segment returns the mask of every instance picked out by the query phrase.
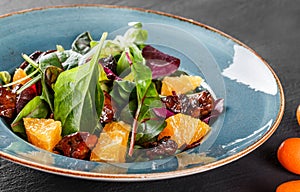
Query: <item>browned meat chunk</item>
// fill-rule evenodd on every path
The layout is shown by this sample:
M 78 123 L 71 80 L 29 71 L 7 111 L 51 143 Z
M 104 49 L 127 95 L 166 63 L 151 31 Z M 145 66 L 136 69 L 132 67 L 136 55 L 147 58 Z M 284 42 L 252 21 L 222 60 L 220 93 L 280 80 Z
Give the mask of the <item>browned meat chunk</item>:
M 61 141 L 54 147 L 53 151 L 62 155 L 75 158 L 78 159 L 82 159 L 89 160 L 90 155 L 91 151 L 94 147 L 97 142 L 98 138 L 94 135 L 87 132 L 79 132 L 69 135 L 63 137 Z
M 104 104 L 102 112 L 100 119 L 101 124 L 102 123 L 106 123 L 110 122 L 114 120 L 114 114 L 115 114 L 114 110 L 112 106 L 111 97 L 107 92 L 104 92 L 105 100 L 104 99 Z
M 16 94 L 11 91 L 6 89 L 7 88 L 0 87 L 0 116 L 5 118 L 7 119 L 11 119 L 14 117 L 16 109 Z
M 146 153 L 147 157 L 151 159 L 155 159 L 160 156 L 169 156 L 174 155 L 178 147 L 177 143 L 174 141 L 169 138 L 171 137 L 164 137 L 158 141 L 154 142 L 147 143 L 143 146 L 149 149 L 146 150 Z
M 214 107 L 214 100 L 209 92 L 205 90 L 197 94 L 194 94 L 190 96 L 184 95 L 176 95 L 168 96 L 164 98 L 162 98 L 162 102 L 165 103 L 167 109 L 175 113 L 181 113 L 189 115 L 195 118 L 199 118 L 202 119 L 210 115 L 210 114 Z

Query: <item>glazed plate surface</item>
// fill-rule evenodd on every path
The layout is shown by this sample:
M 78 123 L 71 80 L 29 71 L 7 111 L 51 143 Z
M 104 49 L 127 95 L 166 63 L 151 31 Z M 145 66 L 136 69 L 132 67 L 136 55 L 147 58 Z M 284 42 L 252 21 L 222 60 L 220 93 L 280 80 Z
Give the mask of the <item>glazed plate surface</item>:
M 172 157 L 145 162 L 114 164 L 102 163 L 79 160 L 62 156 L 45 151 L 31 145 L 14 134 L 2 119 L 0 123 L 0 156 L 16 163 L 43 171 L 67 176 L 90 179 L 117 181 L 131 181 L 154 180 L 178 177 L 204 172 L 232 162 L 251 152 L 262 144 L 274 133 L 282 118 L 284 107 L 284 95 L 279 79 L 267 63 L 255 52 L 244 44 L 224 33 L 203 24 L 181 17 L 155 11 L 112 6 L 96 5 L 92 6 L 84 5 L 65 7 L 52 7 L 29 10 L 0 16 L 0 71 L 6 70 L 11 72 L 22 63 L 21 53 L 29 54 L 37 50 L 45 51 L 52 49 L 58 44 L 66 48 L 70 47 L 72 42 L 77 35 L 85 31 L 89 31 L 93 37 L 100 37 L 103 32 L 108 32 L 111 39 L 127 30 L 128 22 L 137 21 L 142 22 L 149 35 L 147 43 L 157 47 L 164 51 L 181 59 L 181 69 L 195 75 L 201 75 L 217 97 L 225 99 L 225 109 L 223 113 L 212 125 L 212 130 L 200 146 Z

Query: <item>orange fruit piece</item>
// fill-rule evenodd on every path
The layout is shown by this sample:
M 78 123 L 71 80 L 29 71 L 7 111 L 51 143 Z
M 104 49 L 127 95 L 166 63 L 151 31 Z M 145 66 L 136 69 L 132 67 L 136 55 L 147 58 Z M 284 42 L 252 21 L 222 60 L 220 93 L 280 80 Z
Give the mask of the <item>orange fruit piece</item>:
M 300 105 L 299 105 L 296 111 L 296 115 L 299 126 L 300 124 Z
M 158 138 L 159 139 L 163 138 L 165 136 L 170 136 L 172 140 L 173 140 L 177 143 L 179 148 L 183 145 L 185 144 L 190 145 L 196 142 L 197 142 L 205 136 L 211 129 L 208 125 L 200 120 L 184 114 L 179 113 L 166 119 L 167 125 L 159 135 Z
M 121 121 L 119 122 L 113 122 L 106 124 L 103 130 L 100 134 L 98 141 L 94 149 L 92 150 L 90 158 L 91 161 L 110 162 L 117 162 L 121 163 L 126 161 L 126 158 L 127 146 L 129 134 L 131 130 L 131 126 Z
M 277 187 L 276 192 L 300 192 L 300 180 L 292 180 L 294 181 L 290 181 L 283 183 Z
M 277 157 L 282 166 L 291 172 L 296 174 L 300 174 L 300 138 L 289 138 L 282 142 L 277 151 Z
M 162 80 L 161 95 L 165 96 L 172 95 L 173 95 L 172 92 L 175 91 L 177 95 L 178 94 L 183 94 L 193 90 L 197 88 L 201 84 L 203 80 L 201 77 L 197 76 L 192 76 L 182 75 L 178 77 L 166 77 Z
M 61 139 L 61 134 L 62 130 L 61 123 L 60 121 L 56 121 L 52 119 L 48 119 L 28 118 L 23 118 L 25 128 L 27 136 L 29 142 L 36 146 L 46 150 L 48 151 L 52 151 L 54 147 Z
M 13 82 L 19 81 L 20 80 L 26 77 L 27 75 L 23 69 L 19 68 L 17 69 L 16 70 L 13 76 Z M 24 85 L 26 83 L 31 80 L 31 78 L 27 78 L 23 80 L 18 83 Z M 13 85 L 14 88 L 16 85 Z

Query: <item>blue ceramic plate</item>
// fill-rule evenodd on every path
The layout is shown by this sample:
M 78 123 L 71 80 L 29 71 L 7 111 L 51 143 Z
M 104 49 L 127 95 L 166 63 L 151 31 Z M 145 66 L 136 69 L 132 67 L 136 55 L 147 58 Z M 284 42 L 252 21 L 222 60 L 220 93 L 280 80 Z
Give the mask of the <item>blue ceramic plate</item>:
M 95 37 L 100 37 L 104 31 L 109 32 L 111 38 L 124 32 L 128 23 L 132 21 L 141 21 L 149 33 L 149 39 L 147 43 L 160 48 L 164 51 L 181 59 L 181 68 L 192 74 L 201 75 L 217 97 L 225 99 L 225 111 L 212 125 L 212 130 L 199 147 L 193 149 L 165 159 L 135 163 L 112 164 L 84 161 L 53 154 L 35 147 L 15 135 L 1 119 L 0 126 L 0 156 L 12 161 L 35 169 L 57 174 L 81 178 L 118 181 L 157 180 L 195 174 L 216 168 L 238 159 L 254 150 L 267 140 L 275 131 L 281 120 L 284 108 L 284 99 L 283 90 L 278 78 L 267 63 L 256 53 L 244 44 L 224 33 L 203 24 L 177 16 L 154 11 L 102 5 L 90 6 L 78 5 L 80 6 L 40 8 L 6 15 L 0 17 L 0 70 L 12 71 L 22 62 L 21 53 L 29 54 L 38 49 L 43 51 L 55 48 L 55 45 L 59 44 L 65 47 L 70 47 L 73 40 L 77 35 L 87 30 Z

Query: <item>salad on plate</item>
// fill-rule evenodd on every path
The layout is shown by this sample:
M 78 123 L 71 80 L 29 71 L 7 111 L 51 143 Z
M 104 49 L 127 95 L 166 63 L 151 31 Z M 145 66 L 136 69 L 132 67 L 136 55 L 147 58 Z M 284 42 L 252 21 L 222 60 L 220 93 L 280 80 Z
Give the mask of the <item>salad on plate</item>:
M 117 36 L 111 40 L 106 39 L 108 34 L 104 32 L 100 40 L 94 40 L 89 32 L 82 33 L 73 42 L 70 49 L 66 49 L 58 44 L 54 50 L 42 51 L 36 51 L 30 55 L 23 54 L 24 62 L 13 72 L 4 71 L 0 72 L 1 83 L 0 90 L 0 115 L 7 123 L 13 132 L 25 140 L 38 147 L 51 152 L 74 158 L 93 161 L 118 163 L 153 160 L 171 156 L 199 145 L 211 130 L 210 124 L 223 112 L 223 99 L 215 98 L 214 94 L 208 89 L 202 77 L 189 75 L 186 71 L 180 70 L 180 59 L 158 50 L 155 46 L 146 43 L 148 33 L 139 22 L 132 22 L 129 29 L 122 35 Z

